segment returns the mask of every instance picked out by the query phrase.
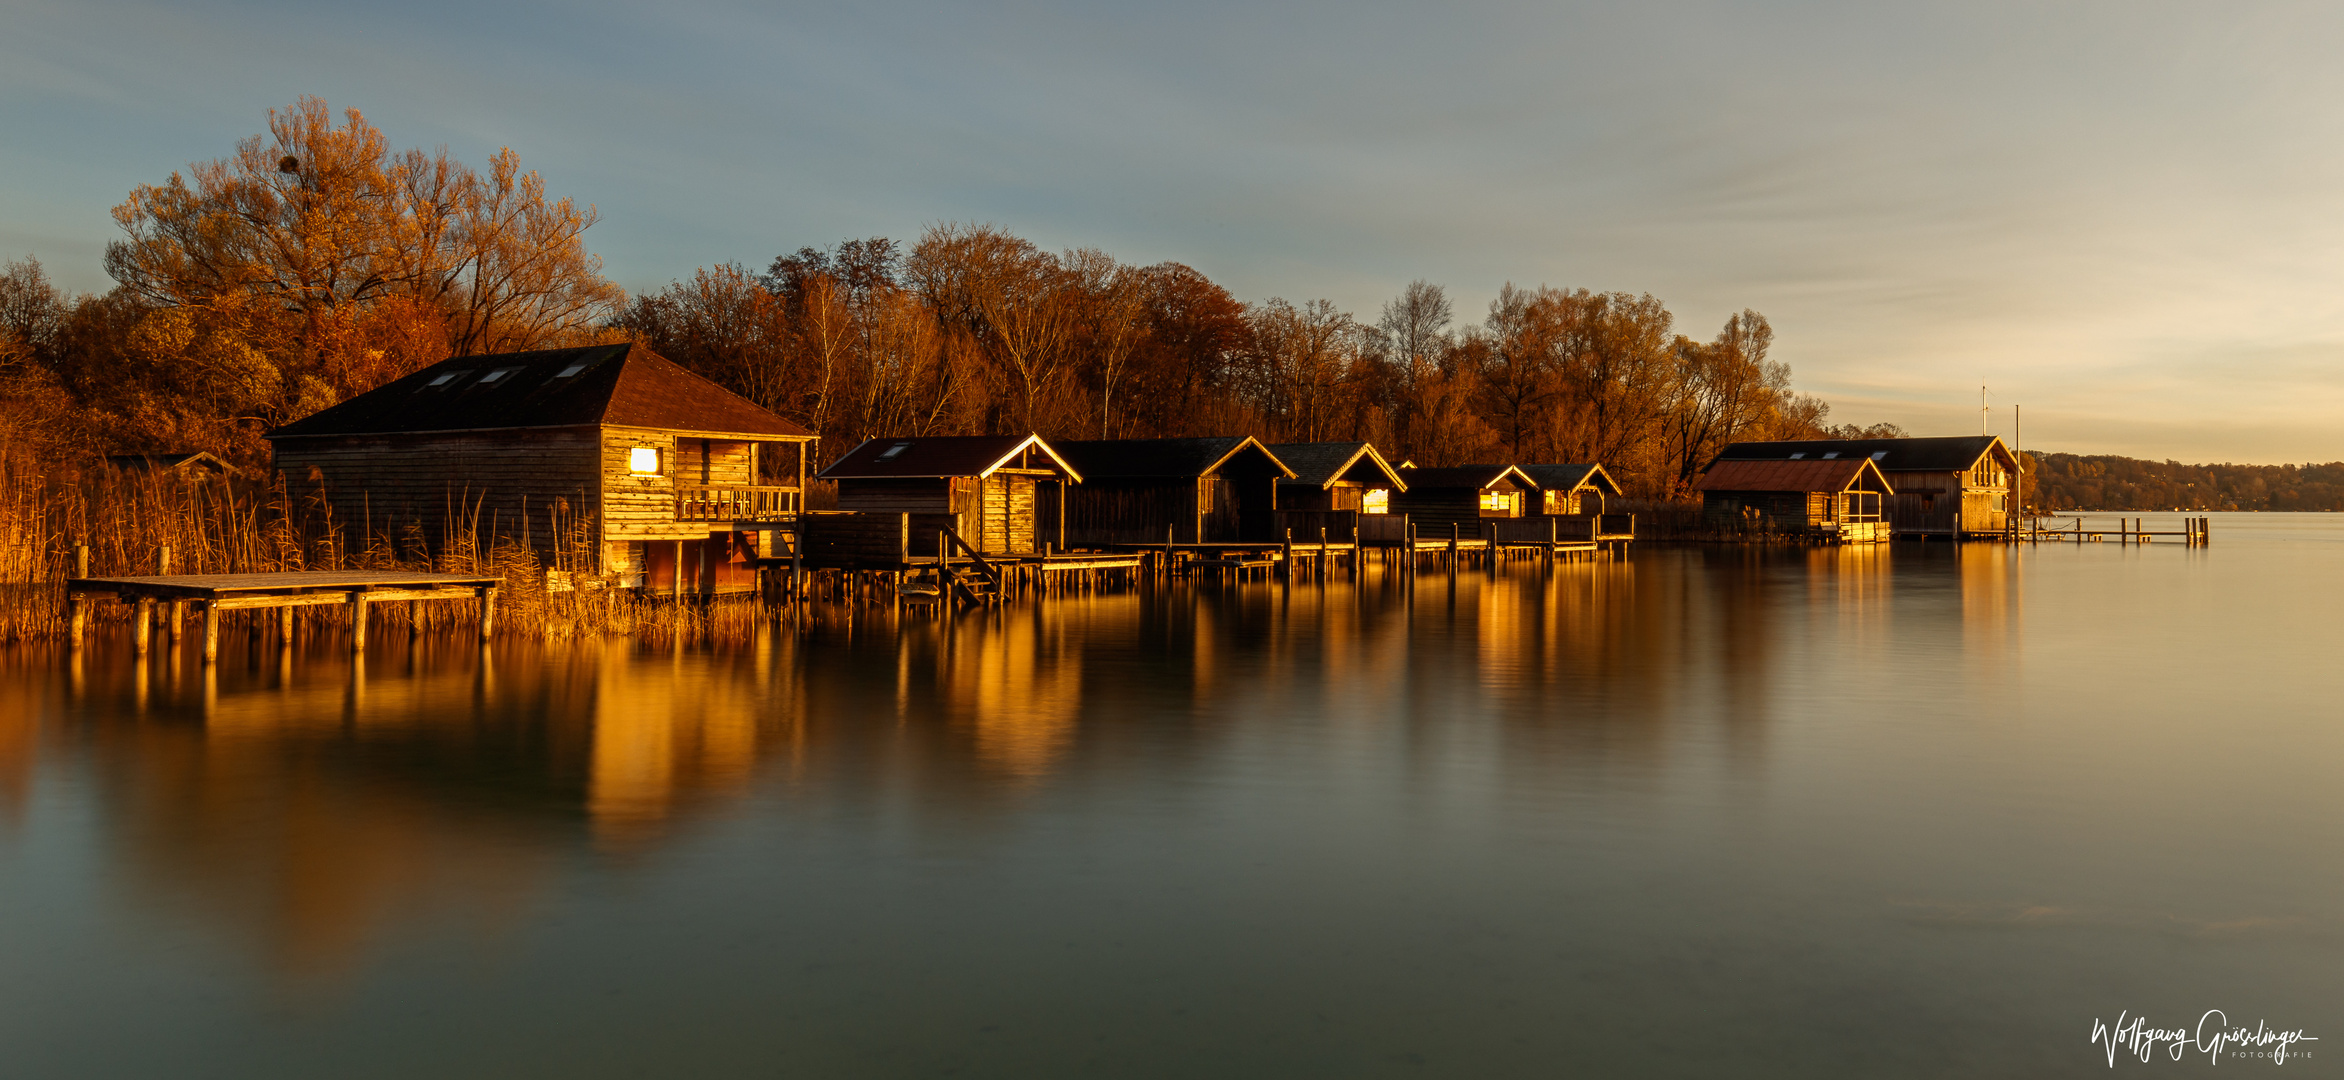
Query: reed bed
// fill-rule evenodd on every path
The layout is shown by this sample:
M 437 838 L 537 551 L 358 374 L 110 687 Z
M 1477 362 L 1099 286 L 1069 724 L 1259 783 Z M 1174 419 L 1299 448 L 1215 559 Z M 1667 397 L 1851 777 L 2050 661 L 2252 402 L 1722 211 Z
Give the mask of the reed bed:
M 453 515 L 457 523 L 431 538 L 417 525 L 354 530 L 337 520 L 321 491 L 304 492 L 279 477 L 266 481 L 96 467 L 59 472 L 0 460 L 0 645 L 60 639 L 65 635 L 64 582 L 76 572 L 77 548 L 87 547 L 91 577 L 393 569 L 500 577 L 497 633 L 563 639 L 619 633 L 672 642 L 747 637 L 777 610 L 748 597 L 681 606 L 594 586 L 589 531 L 562 506 L 548 507 L 541 523 L 555 531 L 550 543 L 523 523 L 484 521 L 478 513 Z M 303 629 L 348 631 L 348 611 L 332 605 L 296 609 Z M 470 610 L 426 603 L 416 613 L 424 631 L 471 623 Z M 100 604 L 91 609 L 95 628 L 128 622 L 127 605 Z M 225 630 L 249 629 L 274 612 L 230 612 Z

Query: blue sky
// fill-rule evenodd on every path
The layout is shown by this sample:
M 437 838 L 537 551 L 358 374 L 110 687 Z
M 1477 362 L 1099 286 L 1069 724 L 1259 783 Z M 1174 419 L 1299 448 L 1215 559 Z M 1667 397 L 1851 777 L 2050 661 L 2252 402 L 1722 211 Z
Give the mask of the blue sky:
M 1766 312 L 1801 386 L 1834 402 L 1836 420 L 1897 422 L 1919 434 L 1976 431 L 1979 382 L 1992 386 L 1999 432 L 2022 403 L 2028 447 L 2202 460 L 2292 461 L 2344 459 L 2344 216 L 2344 6 L 2228 4 L 1003 4 L 334 4 L 9 0 L 0 44 L 0 258 L 37 254 L 65 286 L 98 290 L 110 208 L 129 191 L 260 130 L 266 110 L 308 93 L 363 110 L 398 145 L 446 145 L 474 163 L 509 144 L 559 192 L 600 207 L 590 244 L 629 290 L 655 288 L 700 266 L 878 234 L 909 240 L 933 221 L 993 221 L 1049 247 L 1099 246 L 1131 262 L 1186 261 L 1247 299 L 1326 297 L 1365 319 L 1413 277 L 1444 284 L 1472 319 L 1504 281 L 1655 293 L 1701 338 L 1745 305 Z

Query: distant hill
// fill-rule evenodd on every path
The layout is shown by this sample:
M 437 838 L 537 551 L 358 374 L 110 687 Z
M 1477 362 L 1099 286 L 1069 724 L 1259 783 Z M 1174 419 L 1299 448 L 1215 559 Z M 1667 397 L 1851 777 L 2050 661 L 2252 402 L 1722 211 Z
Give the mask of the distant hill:
M 2344 511 L 2344 462 L 2296 465 L 2183 464 L 2173 461 L 2160 462 L 2110 455 L 2030 454 L 2029 503 L 2047 510 L 2151 511 L 2192 510 L 2221 511 Z

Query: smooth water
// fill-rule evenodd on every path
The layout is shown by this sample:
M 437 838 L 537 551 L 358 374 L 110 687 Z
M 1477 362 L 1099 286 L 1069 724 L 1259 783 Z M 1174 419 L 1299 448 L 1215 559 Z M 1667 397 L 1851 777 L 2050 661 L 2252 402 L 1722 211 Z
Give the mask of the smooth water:
M 2211 548 L 1901 544 L 1865 550 L 1652 549 L 1609 564 L 1282 586 L 1276 583 L 1056 600 L 953 621 L 866 613 L 716 648 L 379 640 L 360 670 L 328 639 L 284 660 L 228 641 L 215 677 L 181 657 L 134 668 L 121 641 L 97 642 L 76 669 L 54 653 L 19 654 L 0 668 L 0 1074 L 11 1076 L 1029 1076 L 2078 1075 L 2110 1071 L 2091 1024 L 2146 1013 L 2157 1027 L 2193 1026 L 2208 1008 L 2316 1036 L 2286 1068 L 2327 1072 L 2344 1039 L 2344 518 L 2324 515 L 2217 515 Z M 2196 1052 L 2117 1069 L 2204 1072 Z

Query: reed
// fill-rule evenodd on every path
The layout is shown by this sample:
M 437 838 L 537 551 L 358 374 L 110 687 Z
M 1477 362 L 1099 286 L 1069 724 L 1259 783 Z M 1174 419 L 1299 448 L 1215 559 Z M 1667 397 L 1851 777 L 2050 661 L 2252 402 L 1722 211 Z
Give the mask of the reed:
M 284 479 L 188 478 L 166 472 L 126 471 L 103 466 L 59 471 L 0 456 L 0 644 L 64 637 L 64 582 L 75 572 L 76 547 L 88 547 L 91 576 L 129 576 L 161 573 L 166 548 L 172 574 L 217 574 L 359 569 L 432 571 L 500 577 L 498 633 L 561 639 L 625 633 L 668 642 L 748 637 L 776 612 L 753 598 L 729 598 L 703 605 L 676 605 L 594 585 L 590 525 L 559 502 L 518 522 L 482 517 L 478 495 L 452 494 L 467 507 L 439 537 L 427 537 L 420 525 L 379 522 L 355 529 L 337 519 L 320 489 L 304 492 Z M 337 605 L 297 609 L 304 627 L 347 629 L 348 613 Z M 470 613 L 431 603 L 416 612 L 426 631 L 470 621 Z M 128 620 L 122 605 L 98 605 L 91 614 L 102 623 Z M 230 630 L 256 623 L 262 613 L 231 612 Z

